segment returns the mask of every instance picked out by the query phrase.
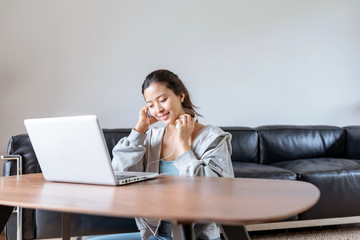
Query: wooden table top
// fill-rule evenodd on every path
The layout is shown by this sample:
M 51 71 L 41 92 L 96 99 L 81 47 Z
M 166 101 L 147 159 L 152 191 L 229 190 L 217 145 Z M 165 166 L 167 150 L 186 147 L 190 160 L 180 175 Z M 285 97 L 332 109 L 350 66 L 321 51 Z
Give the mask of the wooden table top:
M 279 220 L 293 216 L 310 208 L 319 200 L 320 192 L 316 187 L 308 183 L 296 181 L 235 178 L 184 177 L 162 176 L 155 179 L 122 186 L 108 186 L 53 182 L 45 181 L 42 174 L 28 174 L 20 176 L 0 177 L 0 205 L 19 206 L 26 208 L 34 208 L 58 211 L 120 217 L 148 217 L 165 219 L 176 223 L 199 222 L 214 222 L 231 225 L 242 225 Z

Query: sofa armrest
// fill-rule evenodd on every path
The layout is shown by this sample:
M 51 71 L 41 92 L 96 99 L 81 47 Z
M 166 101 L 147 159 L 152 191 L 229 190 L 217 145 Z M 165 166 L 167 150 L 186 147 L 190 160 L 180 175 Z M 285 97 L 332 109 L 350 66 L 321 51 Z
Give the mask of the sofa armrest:
M 37 173 L 42 172 L 39 165 L 33 148 L 29 136 L 26 134 L 21 134 L 17 135 L 11 137 L 8 144 L 7 155 L 20 155 L 22 158 L 22 174 Z M 17 175 L 17 162 L 10 160 L 5 160 L 4 167 L 4 176 Z
M 20 155 L 1 155 L 1 159 L 3 160 L 12 161 L 16 161 L 17 163 L 17 175 L 22 175 L 22 156 Z

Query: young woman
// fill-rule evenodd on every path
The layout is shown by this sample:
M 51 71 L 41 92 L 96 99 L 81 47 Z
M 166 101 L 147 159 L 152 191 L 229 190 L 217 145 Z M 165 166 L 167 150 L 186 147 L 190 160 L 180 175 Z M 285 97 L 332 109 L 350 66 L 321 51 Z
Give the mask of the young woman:
M 157 172 L 167 174 L 189 176 L 230 177 L 234 176 L 231 160 L 231 135 L 217 127 L 209 125 L 205 126 L 196 121 L 197 114 L 191 101 L 187 89 L 177 75 L 167 70 L 157 70 L 147 76 L 142 86 L 142 92 L 147 105 L 139 111 L 138 121 L 129 136 L 120 140 L 113 150 L 113 166 L 115 171 L 136 171 Z M 150 219 L 136 218 L 137 223 L 140 233 L 117 235 L 116 239 L 156 239 L 172 239 L 171 223 L 157 219 Z M 197 239 L 220 239 L 219 229 L 216 223 L 210 224 L 195 224 L 194 231 Z M 161 128 L 148 128 L 157 121 L 163 122 L 166 126 Z

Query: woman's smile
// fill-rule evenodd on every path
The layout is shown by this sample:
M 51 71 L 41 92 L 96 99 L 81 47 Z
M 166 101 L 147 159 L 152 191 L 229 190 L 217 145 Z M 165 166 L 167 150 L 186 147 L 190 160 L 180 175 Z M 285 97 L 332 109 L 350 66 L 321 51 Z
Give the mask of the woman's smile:
M 169 113 L 168 113 L 161 115 L 160 118 L 163 122 L 164 121 L 168 119 L 169 115 Z

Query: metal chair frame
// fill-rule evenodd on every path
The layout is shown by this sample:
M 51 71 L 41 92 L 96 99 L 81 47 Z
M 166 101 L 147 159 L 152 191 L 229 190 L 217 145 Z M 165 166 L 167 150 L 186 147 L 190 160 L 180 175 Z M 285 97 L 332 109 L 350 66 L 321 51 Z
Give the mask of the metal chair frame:
M 17 206 L 14 210 L 14 211 L 12 212 L 17 214 L 17 240 L 22 240 L 23 238 L 23 225 L 22 218 L 23 212 L 21 207 Z M 22 156 L 20 155 L 1 155 L 1 159 L 3 160 L 7 160 L 14 161 L 16 160 L 17 164 L 17 170 L 16 175 L 18 176 L 22 175 Z

